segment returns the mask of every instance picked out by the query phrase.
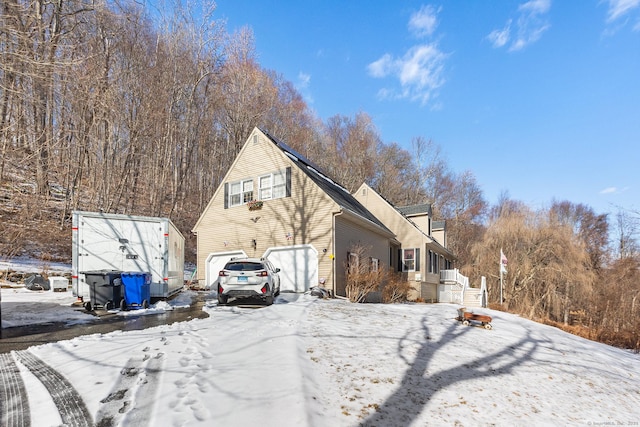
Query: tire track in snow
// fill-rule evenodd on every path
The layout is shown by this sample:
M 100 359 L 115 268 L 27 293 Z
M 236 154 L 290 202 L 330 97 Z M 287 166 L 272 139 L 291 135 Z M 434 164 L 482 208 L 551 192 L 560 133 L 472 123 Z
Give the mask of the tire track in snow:
M 160 376 L 164 361 L 164 353 L 159 353 L 154 357 L 149 359 L 144 371 L 144 377 L 141 377 L 141 383 L 139 388 L 136 393 L 135 404 L 126 417 L 127 425 L 137 426 L 146 424 L 151 417 L 156 400 L 156 393 L 160 387 Z
M 38 380 L 45 386 L 58 410 L 64 425 L 70 427 L 78 427 L 93 426 L 92 418 L 82 398 L 77 391 L 65 377 L 27 350 L 15 352 L 15 355 L 20 362 L 31 371 Z
M 30 426 L 30 411 L 28 397 L 23 379 L 20 374 L 19 369 L 10 353 L 0 354 L 0 424 L 4 427 L 26 427 Z
M 101 405 L 96 416 L 96 427 L 102 427 L 119 426 L 126 416 L 127 425 L 144 425 L 149 419 L 154 408 L 155 394 L 159 385 L 159 377 L 164 359 L 164 354 L 160 352 L 152 358 L 147 354 L 142 358 L 130 358 L 122 369 L 118 380 L 107 397 L 101 401 Z

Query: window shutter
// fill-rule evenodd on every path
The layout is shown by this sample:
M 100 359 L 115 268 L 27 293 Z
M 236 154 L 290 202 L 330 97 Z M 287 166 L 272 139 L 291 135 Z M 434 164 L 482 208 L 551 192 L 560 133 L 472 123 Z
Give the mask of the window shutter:
M 417 248 L 415 250 L 415 271 L 420 271 L 420 250 L 421 249 Z
M 398 249 L 397 269 L 398 272 L 402 272 L 403 271 L 402 264 L 403 266 L 402 257 L 402 249 Z
M 291 167 L 287 167 L 286 170 L 286 197 L 290 197 L 291 195 Z
M 230 184 L 226 183 L 224 185 L 224 209 L 228 209 L 229 188 L 229 185 Z

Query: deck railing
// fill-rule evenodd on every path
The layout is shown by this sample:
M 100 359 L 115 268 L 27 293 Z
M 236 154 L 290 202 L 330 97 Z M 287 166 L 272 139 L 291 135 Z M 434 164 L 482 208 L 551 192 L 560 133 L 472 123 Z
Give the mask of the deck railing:
M 469 287 L 469 278 L 459 273 L 459 269 L 455 269 L 451 270 L 440 270 L 440 283 L 455 283 L 460 285 L 464 289 Z

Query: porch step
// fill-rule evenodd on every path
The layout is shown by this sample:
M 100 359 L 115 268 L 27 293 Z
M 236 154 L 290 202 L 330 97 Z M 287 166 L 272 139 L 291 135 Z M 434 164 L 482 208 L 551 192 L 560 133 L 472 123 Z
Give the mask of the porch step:
M 466 288 L 464 294 L 464 300 L 463 305 L 469 307 L 482 307 L 482 293 L 481 289 L 477 288 Z

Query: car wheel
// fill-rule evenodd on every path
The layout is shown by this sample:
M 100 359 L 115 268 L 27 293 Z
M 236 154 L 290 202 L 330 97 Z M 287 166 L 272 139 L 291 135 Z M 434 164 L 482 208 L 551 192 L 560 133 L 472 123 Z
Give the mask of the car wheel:
M 121 299 L 120 304 L 120 310 L 122 311 L 126 311 L 127 309 L 127 305 L 125 299 Z
M 228 301 L 228 297 L 227 296 L 219 295 L 218 298 L 218 304 L 221 305 L 226 305 Z
M 91 302 L 87 302 L 85 305 L 85 310 L 90 312 L 91 310 L 92 312 L 92 306 Z
M 105 310 L 108 311 L 113 309 L 114 307 L 114 305 L 112 301 L 107 301 L 104 306 Z
M 280 295 L 280 287 L 278 284 L 278 287 L 274 295 L 274 297 L 276 297 Z
M 274 300 L 274 296 L 272 295 L 265 297 L 265 302 L 267 306 L 268 306 L 272 305 Z

